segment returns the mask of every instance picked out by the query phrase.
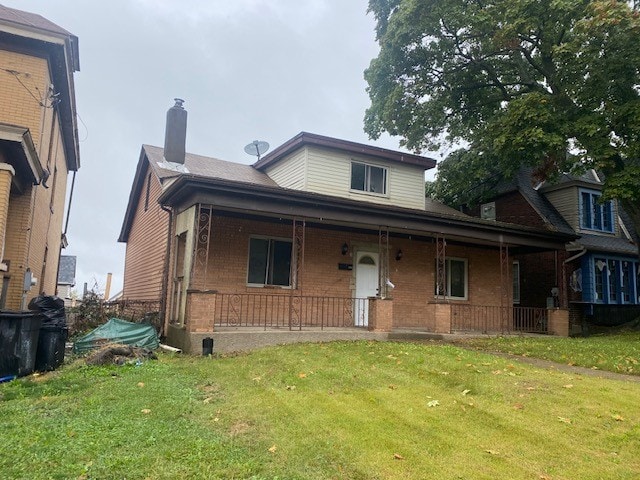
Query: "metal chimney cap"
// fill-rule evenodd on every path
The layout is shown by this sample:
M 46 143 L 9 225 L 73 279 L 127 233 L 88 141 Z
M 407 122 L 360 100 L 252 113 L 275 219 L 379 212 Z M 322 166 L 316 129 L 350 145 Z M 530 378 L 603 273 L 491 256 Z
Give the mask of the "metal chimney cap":
M 178 98 L 174 98 L 175 103 L 176 102 L 174 106 L 175 107 L 183 108 L 183 104 L 185 101 L 185 100 Z

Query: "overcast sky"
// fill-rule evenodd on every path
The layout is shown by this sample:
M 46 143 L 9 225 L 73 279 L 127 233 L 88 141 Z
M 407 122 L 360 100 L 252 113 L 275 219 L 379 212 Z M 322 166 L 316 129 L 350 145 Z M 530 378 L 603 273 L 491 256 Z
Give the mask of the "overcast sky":
M 76 289 L 81 293 L 84 282 L 103 291 L 108 271 L 113 274 L 112 295 L 122 288 L 125 246 L 117 242 L 142 143 L 163 146 L 166 110 L 173 105 L 173 97 L 183 98 L 188 112 L 187 152 L 248 164 L 256 160 L 244 153 L 243 146 L 256 139 L 267 141 L 273 149 L 301 131 L 305 131 L 398 150 L 398 139 L 387 137 L 371 142 L 363 131 L 364 113 L 369 104 L 363 72 L 377 53 L 373 16 L 366 13 L 368 0 L 120 0 L 98 1 L 76 0 L 0 0 L 6 6 L 40 14 L 79 37 L 80 71 L 75 76 L 80 145 L 81 167 L 77 176 L 68 232 L 69 246 L 62 254 L 77 256 Z

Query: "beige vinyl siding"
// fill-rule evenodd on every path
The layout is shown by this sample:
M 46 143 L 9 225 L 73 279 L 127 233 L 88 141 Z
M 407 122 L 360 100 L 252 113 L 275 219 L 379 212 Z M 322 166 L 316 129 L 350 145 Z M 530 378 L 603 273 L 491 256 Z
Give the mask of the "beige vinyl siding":
M 306 181 L 307 153 L 306 149 L 301 149 L 284 158 L 271 167 L 267 168 L 266 173 L 272 179 L 281 187 L 299 190 L 305 190 Z
M 568 188 L 551 191 L 545 194 L 548 200 L 569 224 L 574 230 L 578 231 L 580 226 L 580 211 L 578 189 L 574 186 Z
M 576 186 L 572 186 L 564 189 L 560 189 L 548 192 L 545 194 L 547 198 L 556 209 L 576 232 L 586 232 L 592 234 L 612 235 L 608 232 L 600 232 L 593 230 L 586 229 L 584 230 L 580 228 L 581 211 L 580 210 L 580 188 Z M 614 234 L 619 236 L 619 227 L 617 219 L 618 211 L 616 202 L 613 202 L 613 211 L 612 220 L 614 224 Z M 585 188 L 589 191 L 594 189 Z
M 354 155 L 333 150 L 312 147 L 307 149 L 307 184 L 305 190 L 313 192 L 361 201 L 419 209 L 425 209 L 424 180 L 424 169 L 420 167 L 380 161 L 376 159 L 364 156 Z M 387 195 L 380 195 L 351 191 L 351 161 L 360 162 L 387 168 Z
M 163 273 L 167 245 L 168 213 L 162 210 L 157 200 L 161 192 L 161 185 L 155 173 L 148 176 L 148 166 L 145 170 L 145 181 L 140 193 L 127 243 L 125 265 L 123 295 L 124 299 L 139 300 L 160 300 L 161 296 Z M 148 208 L 145 212 L 145 199 L 149 178 L 151 182 L 149 193 Z

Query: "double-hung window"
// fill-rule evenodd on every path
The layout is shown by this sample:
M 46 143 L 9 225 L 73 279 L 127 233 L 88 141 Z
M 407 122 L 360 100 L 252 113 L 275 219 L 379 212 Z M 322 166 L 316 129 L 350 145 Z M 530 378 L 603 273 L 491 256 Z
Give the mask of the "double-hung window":
M 247 283 L 253 285 L 261 285 L 290 286 L 291 270 L 291 260 L 292 242 L 289 240 L 269 238 L 250 238 L 248 270 Z
M 614 223 L 613 222 L 613 205 L 611 201 L 600 202 L 601 193 L 597 191 L 580 189 L 580 228 L 606 232 L 613 232 Z
M 351 162 L 351 189 L 370 193 L 374 193 L 382 195 L 386 195 L 387 191 L 387 181 L 388 173 L 387 168 L 379 166 L 357 162 Z
M 450 258 L 446 258 L 444 264 L 445 272 L 445 285 L 440 285 L 436 284 L 435 289 L 435 295 L 444 295 L 449 298 L 458 299 L 467 299 L 467 290 L 468 286 L 467 275 L 467 259 Z M 438 268 L 436 264 L 436 269 Z

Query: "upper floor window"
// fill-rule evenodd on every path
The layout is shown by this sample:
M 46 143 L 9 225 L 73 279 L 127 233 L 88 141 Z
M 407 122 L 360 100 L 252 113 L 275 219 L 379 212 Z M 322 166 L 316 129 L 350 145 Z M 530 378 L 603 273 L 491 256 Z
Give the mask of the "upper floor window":
M 613 232 L 613 205 L 611 201 L 600 202 L 601 192 L 590 190 L 580 190 L 580 209 L 581 213 L 580 220 L 580 227 L 586 229 L 608 232 Z
M 267 285 L 290 286 L 290 277 L 292 244 L 291 240 L 268 238 L 251 238 L 249 246 L 249 259 L 247 283 L 255 285 Z
M 361 191 L 386 195 L 387 191 L 387 168 L 358 162 L 351 162 L 351 189 Z

